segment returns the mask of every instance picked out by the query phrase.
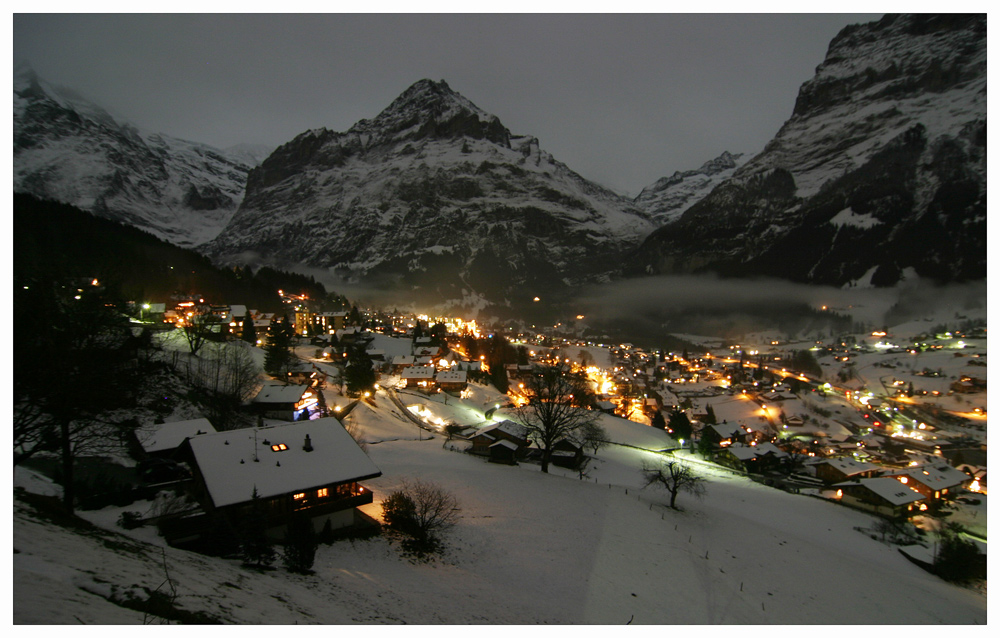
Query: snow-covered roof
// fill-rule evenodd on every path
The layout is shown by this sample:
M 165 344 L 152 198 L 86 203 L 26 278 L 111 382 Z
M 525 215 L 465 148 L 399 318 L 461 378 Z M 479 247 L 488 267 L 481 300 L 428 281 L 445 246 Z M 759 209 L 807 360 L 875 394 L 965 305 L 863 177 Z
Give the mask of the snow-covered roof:
M 253 400 L 254 403 L 295 403 L 299 401 L 304 393 L 310 389 L 308 385 L 265 385 Z
M 788 457 L 788 453 L 769 442 L 763 442 L 756 446 L 759 454 L 773 453 L 778 458 Z
M 498 430 L 515 437 L 523 440 L 527 440 L 528 431 L 526 427 L 509 420 L 505 420 L 499 423 L 480 429 L 477 434 L 486 434 L 492 436 L 493 430 Z
M 268 427 L 233 430 L 199 436 L 188 440 L 196 462 L 215 507 L 220 507 L 250 501 L 255 487 L 260 498 L 269 498 L 324 486 L 381 476 L 381 472 L 335 418 L 323 418 Z M 313 450 L 308 452 L 303 449 L 307 434 Z M 284 445 L 286 449 L 275 452 L 272 446 Z
M 467 371 L 445 370 L 437 374 L 436 379 L 438 383 L 467 383 Z
M 726 450 L 738 459 L 744 461 L 755 459 L 758 455 L 758 451 L 755 447 L 742 445 L 738 445 L 727 446 Z
M 491 447 L 501 446 L 513 450 L 519 449 L 517 444 L 507 439 L 499 439 L 488 447 Z
M 409 366 L 415 364 L 415 357 L 412 355 L 398 355 L 392 358 L 392 365 L 403 366 Z
M 825 459 L 825 463 L 838 470 L 846 476 L 850 476 L 870 471 L 879 469 L 879 466 L 869 463 L 857 461 L 848 457 L 837 457 L 835 458 L 829 458 Z
M 230 305 L 230 311 L 233 317 L 242 320 L 247 314 L 247 309 L 246 305 Z
M 923 495 L 894 479 L 886 477 L 860 479 L 858 482 L 850 482 L 837 484 L 833 487 L 849 487 L 861 485 L 894 505 L 903 505 L 925 499 Z
M 743 428 L 736 424 L 730 424 L 719 424 L 708 426 L 712 429 L 723 439 L 744 434 Z
M 211 423 L 204 418 L 181 421 L 153 425 L 143 429 L 140 434 L 140 439 L 143 449 L 148 453 L 160 452 L 177 448 L 186 438 L 217 432 Z
M 404 379 L 430 379 L 434 378 L 435 370 L 433 367 L 417 366 L 411 366 L 403 369 L 400 376 Z
M 932 489 L 938 490 L 955 487 L 971 479 L 966 473 L 947 465 L 930 466 L 906 468 L 906 469 L 888 474 L 890 476 L 897 476 L 904 475 L 908 476 Z

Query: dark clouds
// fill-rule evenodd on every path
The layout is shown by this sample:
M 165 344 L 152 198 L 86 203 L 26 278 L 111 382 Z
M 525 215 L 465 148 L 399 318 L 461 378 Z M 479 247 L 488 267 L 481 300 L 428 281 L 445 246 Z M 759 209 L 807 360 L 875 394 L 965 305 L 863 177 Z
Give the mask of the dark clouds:
M 588 178 L 633 195 L 662 176 L 695 167 L 725 151 L 757 153 L 791 113 L 797 91 L 823 59 L 829 40 L 845 25 L 877 18 L 871 15 L 693 15 L 689 14 L 625 15 L 261 15 L 36 15 L 14 14 L 14 61 L 28 60 L 43 78 L 75 89 L 141 127 L 223 147 L 243 142 L 282 143 L 309 128 L 347 129 L 359 119 L 373 117 L 409 85 L 422 78 L 442 79 L 482 108 L 499 116 L 513 133 L 536 135 L 544 148 Z

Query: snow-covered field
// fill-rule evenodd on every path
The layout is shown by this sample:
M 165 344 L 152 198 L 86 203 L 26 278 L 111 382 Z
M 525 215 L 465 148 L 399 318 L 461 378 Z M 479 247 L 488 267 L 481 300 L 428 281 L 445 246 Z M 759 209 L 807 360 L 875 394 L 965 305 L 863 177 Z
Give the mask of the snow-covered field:
M 619 445 L 606 445 L 591 462 L 587 478 L 557 467 L 547 476 L 536 465 L 500 466 L 450 448 L 442 436 L 419 431 L 380 391 L 374 403 L 354 411 L 369 453 L 384 475 L 367 483 L 376 493 L 376 502 L 365 509 L 378 516 L 378 500 L 410 477 L 434 481 L 451 491 L 460 502 L 460 521 L 447 537 L 446 554 L 428 562 L 409 561 L 385 538 L 320 546 L 312 576 L 290 575 L 281 568 L 262 574 L 241 568 L 237 561 L 214 559 L 167 547 L 147 528 L 126 532 L 113 526 L 121 511 L 142 509 L 140 504 L 80 514 L 108 532 L 74 533 L 39 520 L 15 499 L 13 579 L 14 623 L 140 623 L 144 614 L 105 601 L 135 587 L 156 588 L 165 581 L 164 561 L 177 589 L 176 606 L 190 612 L 202 612 L 226 623 L 591 624 L 985 624 L 986 593 L 950 585 L 914 566 L 893 548 L 853 529 L 872 524 L 871 516 L 825 501 L 778 491 L 699 463 L 695 468 L 709 480 L 704 500 L 681 494 L 678 512 L 665 507 L 666 493 L 642 488 L 641 466 L 673 443 L 660 431 L 609 416 L 602 424 Z M 436 397 L 421 402 L 427 412 L 453 421 L 465 414 L 473 420 L 489 398 L 481 388 L 465 408 Z M 34 492 L 55 491 L 45 481 L 19 470 L 14 483 Z M 403 394 L 404 403 L 418 400 Z

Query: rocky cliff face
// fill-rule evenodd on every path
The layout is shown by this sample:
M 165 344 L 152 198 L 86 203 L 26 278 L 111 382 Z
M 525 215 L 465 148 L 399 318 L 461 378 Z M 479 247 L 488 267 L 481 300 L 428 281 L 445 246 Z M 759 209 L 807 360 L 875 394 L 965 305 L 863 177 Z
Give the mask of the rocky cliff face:
M 49 85 L 24 66 L 15 72 L 14 93 L 14 190 L 73 205 L 107 218 L 124 221 L 181 246 L 195 246 L 215 236 L 236 210 L 242 199 L 245 181 L 251 166 L 246 160 L 261 149 L 242 149 L 233 153 L 155 133 L 147 133 L 120 122 L 98 106 L 65 89 Z
M 713 271 L 728 275 L 765 275 L 833 285 L 862 284 L 891 285 L 910 273 L 945 281 L 986 277 L 986 16 L 887 16 L 878 22 L 847 27 L 834 39 L 814 78 L 802 86 L 792 116 L 765 149 L 677 219 L 650 235 L 625 269 L 629 274 Z
M 252 261 L 324 269 L 348 281 L 422 291 L 430 298 L 472 307 L 487 300 L 501 305 L 559 293 L 576 284 L 608 276 L 654 227 L 648 216 L 631 202 L 580 177 L 540 148 L 536 138 L 511 134 L 501 122 L 440 82 L 423 80 L 410 87 L 374 119 L 360 121 L 344 133 L 322 129 L 307 131 L 279 148 L 249 175 L 244 202 L 222 233 L 203 249 L 224 262 Z

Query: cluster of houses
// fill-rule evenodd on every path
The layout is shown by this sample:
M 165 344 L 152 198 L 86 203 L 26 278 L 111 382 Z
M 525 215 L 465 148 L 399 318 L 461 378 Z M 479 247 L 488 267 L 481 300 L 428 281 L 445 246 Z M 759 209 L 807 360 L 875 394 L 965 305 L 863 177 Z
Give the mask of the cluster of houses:
M 784 450 L 769 441 L 758 442 L 753 432 L 745 426 L 725 423 L 705 426 L 700 434 L 708 444 L 713 460 L 720 465 L 743 472 L 761 475 L 784 469 L 786 474 L 794 468 L 815 479 L 817 485 L 845 504 L 889 517 L 906 517 L 928 510 L 958 495 L 977 478 L 943 461 L 896 466 L 867 462 L 850 455 L 825 457 L 804 455 Z
M 455 353 L 436 345 L 431 345 L 431 338 L 419 337 L 413 340 L 412 355 L 396 355 L 389 363 L 388 372 L 399 377 L 399 387 L 415 389 L 424 392 L 444 391 L 454 394 L 460 393 L 467 388 L 470 373 L 482 372 L 482 361 L 464 361 Z
M 472 443 L 467 452 L 488 458 L 490 462 L 512 465 L 520 461 L 536 461 L 540 459 L 543 450 L 531 447 L 527 427 L 509 420 L 504 420 L 480 429 L 470 428 L 459 435 L 465 437 Z M 585 457 L 582 443 L 567 437 L 562 437 L 553 444 L 550 461 L 553 465 L 570 469 L 576 469 L 580 467 Z

